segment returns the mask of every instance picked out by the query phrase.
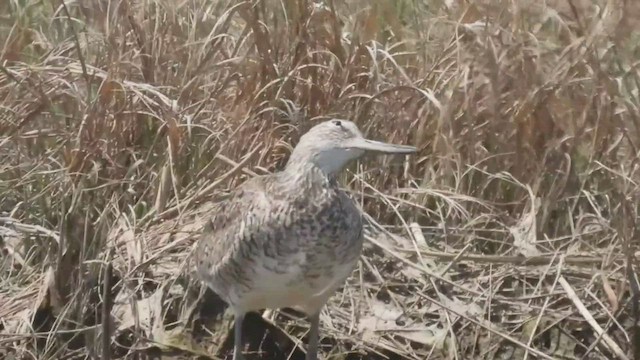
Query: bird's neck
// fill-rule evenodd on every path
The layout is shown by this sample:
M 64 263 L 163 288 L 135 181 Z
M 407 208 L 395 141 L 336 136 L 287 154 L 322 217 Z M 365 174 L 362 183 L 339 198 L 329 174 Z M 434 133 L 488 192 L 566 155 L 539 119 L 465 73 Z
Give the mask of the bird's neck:
M 287 186 L 298 187 L 305 189 L 325 189 L 329 187 L 338 187 L 337 180 L 334 174 L 328 174 L 312 162 L 289 162 L 282 173 L 283 178 Z

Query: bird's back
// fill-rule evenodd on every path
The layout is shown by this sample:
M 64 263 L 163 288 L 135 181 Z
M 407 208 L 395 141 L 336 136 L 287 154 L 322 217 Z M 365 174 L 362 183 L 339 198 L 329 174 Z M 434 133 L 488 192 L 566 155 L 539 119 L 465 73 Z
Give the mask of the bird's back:
M 326 178 L 317 169 L 309 169 L 304 173 L 293 177 L 283 173 L 253 178 L 241 186 L 223 203 L 212 217 L 199 242 L 195 256 L 199 275 L 214 291 L 233 306 L 246 310 L 287 307 L 309 308 L 308 312 L 320 307 L 351 272 L 358 259 L 362 246 L 362 217 L 354 203 L 338 186 L 336 182 Z

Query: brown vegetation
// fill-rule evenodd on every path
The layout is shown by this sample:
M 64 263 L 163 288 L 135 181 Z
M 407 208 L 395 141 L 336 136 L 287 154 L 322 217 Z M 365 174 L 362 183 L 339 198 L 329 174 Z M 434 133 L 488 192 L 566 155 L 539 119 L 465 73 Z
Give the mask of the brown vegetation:
M 230 344 L 225 306 L 193 279 L 188 256 L 206 208 L 246 178 L 281 168 L 300 134 L 324 117 L 352 118 L 371 137 L 419 146 L 419 154 L 402 164 L 394 159 L 370 159 L 366 167 L 354 165 L 342 181 L 369 215 L 368 244 L 359 268 L 322 315 L 324 358 L 493 359 L 557 358 L 640 359 L 638 210 L 640 198 L 640 100 L 638 4 L 629 0 L 480 1 L 338 0 L 317 1 L 109 0 L 54 2 L 23 0 L 0 2 L 0 34 L 0 354 L 20 359 L 131 358 L 159 355 L 188 358 L 224 356 Z M 283 310 L 247 318 L 255 358 L 275 359 L 300 358 L 299 340 L 308 324 Z

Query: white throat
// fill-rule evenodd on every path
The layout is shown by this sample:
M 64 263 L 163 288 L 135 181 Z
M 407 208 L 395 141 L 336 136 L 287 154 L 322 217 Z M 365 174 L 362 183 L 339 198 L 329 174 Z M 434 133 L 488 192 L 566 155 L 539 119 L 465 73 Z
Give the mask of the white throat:
M 329 175 L 334 175 L 342 170 L 349 162 L 358 158 L 364 153 L 364 151 L 355 149 L 328 149 L 320 152 L 315 155 L 312 160 L 316 166 L 326 174 Z

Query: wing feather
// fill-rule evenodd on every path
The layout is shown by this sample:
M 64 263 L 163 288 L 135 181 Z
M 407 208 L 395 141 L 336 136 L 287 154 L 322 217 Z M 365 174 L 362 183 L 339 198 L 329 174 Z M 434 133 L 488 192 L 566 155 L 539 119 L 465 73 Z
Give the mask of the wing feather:
M 250 244 L 260 237 L 259 231 L 262 231 L 260 215 L 269 210 L 271 203 L 267 197 L 266 186 L 267 181 L 266 177 L 256 177 L 247 181 L 231 193 L 228 199 L 220 203 L 206 223 L 200 236 L 194 256 L 198 273 L 202 279 L 219 292 L 226 292 L 224 284 L 243 280 L 244 273 L 242 269 L 243 263 L 252 259 L 251 252 L 257 246 Z

